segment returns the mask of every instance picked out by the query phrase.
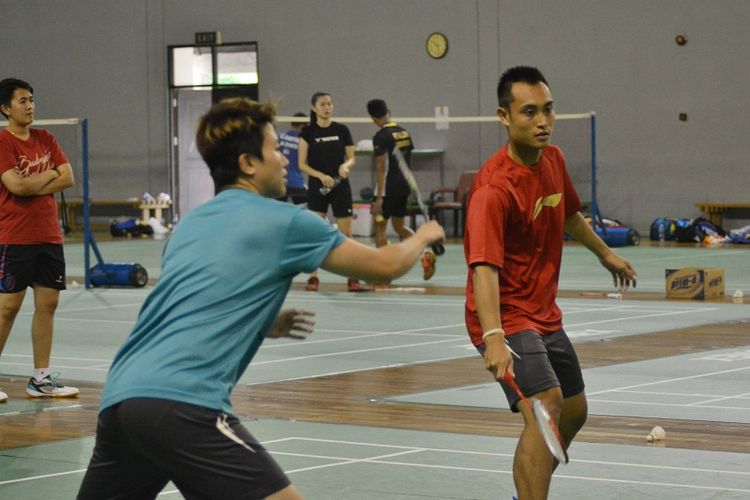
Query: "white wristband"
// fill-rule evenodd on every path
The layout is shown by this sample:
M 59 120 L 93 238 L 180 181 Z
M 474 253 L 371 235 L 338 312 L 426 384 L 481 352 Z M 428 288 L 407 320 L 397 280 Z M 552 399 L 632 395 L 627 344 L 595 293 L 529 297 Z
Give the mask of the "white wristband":
M 499 327 L 498 328 L 494 328 L 487 331 L 483 333 L 482 338 L 483 341 L 486 341 L 487 338 L 493 335 L 500 334 L 504 335 L 505 332 L 504 332 L 503 328 Z

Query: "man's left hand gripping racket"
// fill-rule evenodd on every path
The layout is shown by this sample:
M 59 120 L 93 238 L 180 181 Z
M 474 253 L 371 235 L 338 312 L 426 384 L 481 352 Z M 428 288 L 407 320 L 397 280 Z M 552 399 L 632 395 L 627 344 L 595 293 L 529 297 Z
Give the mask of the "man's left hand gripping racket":
M 532 398 L 531 402 L 524 396 L 512 375 L 507 370 L 502 379 L 516 392 L 532 414 L 535 420 L 540 433 L 553 456 L 557 459 L 559 463 L 566 464 L 570 461 L 565 449 L 562 437 L 556 424 L 542 403 L 538 398 Z
M 397 166 L 406 180 L 411 190 L 414 194 L 419 208 L 426 221 L 430 219 L 428 211 L 422 199 L 421 194 L 416 181 L 402 153 L 398 147 L 394 146 L 393 151 L 393 155 L 397 162 Z M 441 243 L 436 243 L 430 246 L 436 255 L 442 255 L 445 251 L 445 246 Z

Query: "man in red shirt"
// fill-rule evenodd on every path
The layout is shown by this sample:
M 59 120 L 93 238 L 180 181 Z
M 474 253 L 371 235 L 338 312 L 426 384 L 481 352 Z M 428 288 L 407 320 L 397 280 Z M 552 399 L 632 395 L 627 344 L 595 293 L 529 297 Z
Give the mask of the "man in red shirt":
M 485 162 L 474 181 L 469 197 L 465 237 L 465 257 L 469 268 L 466 292 L 466 324 L 471 340 L 483 356 L 485 365 L 501 383 L 512 410 L 523 414 L 525 425 L 517 446 L 513 468 L 515 484 L 520 500 L 547 498 L 552 473 L 556 465 L 535 425 L 533 417 L 524 405 L 518 405 L 518 396 L 501 381 L 506 371 L 514 375 L 524 395 L 538 397 L 556 420 L 567 448 L 586 420 L 587 406 L 582 375 L 575 351 L 562 327 L 562 313 L 555 303 L 565 231 L 592 251 L 612 274 L 616 285 L 623 289 L 636 284 L 636 275 L 632 266 L 606 246 L 579 212 L 581 204 L 566 170 L 564 157 L 560 149 L 550 144 L 555 116 L 550 90 L 541 72 L 535 68 L 520 66 L 508 70 L 502 76 L 497 89 L 499 105 L 497 115 L 508 132 L 509 142 Z M 513 360 L 510 348 L 521 357 Z
M 1 354 L 29 286 L 33 288 L 35 308 L 31 329 L 34 355 L 34 370 L 26 390 L 30 397 L 69 397 L 78 395 L 78 388 L 64 386 L 49 373 L 54 314 L 58 303 L 60 289 L 65 289 L 65 265 L 63 251 L 63 240 L 53 194 L 73 185 L 72 167 L 52 134 L 45 130 L 29 128 L 34 118 L 33 87 L 21 80 L 10 78 L 0 81 L 0 111 L 8 120 L 8 124 L 0 133 L 0 351 Z M 0 389 L 0 402 L 7 400 L 7 395 Z

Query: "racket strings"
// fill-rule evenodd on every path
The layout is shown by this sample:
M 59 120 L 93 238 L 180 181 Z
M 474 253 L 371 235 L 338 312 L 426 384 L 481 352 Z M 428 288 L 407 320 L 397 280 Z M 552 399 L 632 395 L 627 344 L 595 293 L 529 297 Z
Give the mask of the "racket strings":
M 538 429 L 553 456 L 561 463 L 568 464 L 568 456 L 562 444 L 562 439 L 551 417 L 541 401 L 533 397 L 532 407 Z

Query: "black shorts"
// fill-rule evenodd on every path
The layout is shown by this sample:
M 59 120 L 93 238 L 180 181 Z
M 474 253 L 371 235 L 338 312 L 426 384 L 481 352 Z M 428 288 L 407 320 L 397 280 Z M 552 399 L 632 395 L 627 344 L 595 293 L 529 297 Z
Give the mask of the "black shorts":
M 37 284 L 43 287 L 59 290 L 64 290 L 66 286 L 64 253 L 62 244 L 38 244 L 36 245 L 0 245 L 0 293 L 17 293 Z
M 133 398 L 104 410 L 99 414 L 95 447 L 77 499 L 154 499 L 171 479 L 186 499 L 262 499 L 291 485 L 289 479 L 261 444 L 242 426 L 236 417 L 203 407 L 163 399 Z
M 542 335 L 534 331 L 526 330 L 506 337 L 510 348 L 519 355 L 520 359 L 514 358 L 514 371 L 519 388 L 528 397 L 554 387 L 560 387 L 564 398 L 574 396 L 583 392 L 585 387 L 579 362 L 575 350 L 566 333 L 561 329 L 550 334 Z M 500 382 L 513 412 L 518 412 L 516 405 L 520 399 L 513 389 Z M 477 346 L 480 354 L 484 353 L 485 345 L 481 344 Z
M 383 217 L 387 219 L 391 217 L 397 217 L 404 218 L 406 214 L 408 195 L 402 196 L 392 196 L 388 195 L 383 198 L 382 213 Z
M 307 189 L 303 187 L 301 188 L 289 188 L 288 186 L 286 196 L 279 198 L 277 198 L 279 201 L 286 202 L 290 200 L 293 204 L 298 205 L 307 204 Z
M 348 180 L 344 180 L 329 193 L 325 195 L 320 193 L 320 183 L 311 181 L 308 191 L 308 209 L 320 213 L 327 214 L 329 205 L 331 206 L 334 217 L 339 218 L 352 217 L 352 196 L 350 184 Z

